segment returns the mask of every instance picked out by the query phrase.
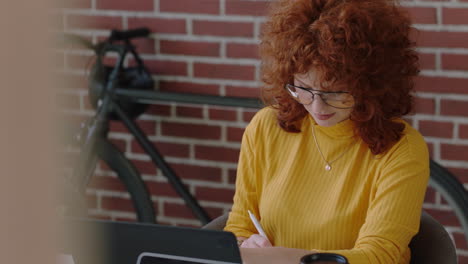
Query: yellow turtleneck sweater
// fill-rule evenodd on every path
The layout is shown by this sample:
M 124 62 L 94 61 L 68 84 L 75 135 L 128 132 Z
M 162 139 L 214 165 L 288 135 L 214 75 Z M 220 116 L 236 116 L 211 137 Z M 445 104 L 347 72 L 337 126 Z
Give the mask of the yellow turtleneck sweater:
M 429 176 L 429 158 L 426 144 L 421 135 L 407 124 L 402 138 L 385 154 L 374 156 L 363 141 L 353 136 L 353 123 L 349 119 L 331 127 L 317 126 L 310 114 L 304 119 L 300 133 L 287 133 L 277 125 L 276 112 L 269 107 L 258 112 L 246 129 L 243 138 L 238 168 L 234 203 L 225 230 L 233 232 L 237 237 L 248 237 L 256 231 L 248 216 L 247 210 L 251 210 L 256 215 L 273 245 L 278 246 L 337 253 L 346 256 L 350 264 L 409 263 L 410 255 L 408 244 L 419 228 L 421 209 Z M 330 171 L 325 170 L 325 163 L 318 150 L 313 137 L 313 125 L 319 146 L 328 162 L 332 161 Z

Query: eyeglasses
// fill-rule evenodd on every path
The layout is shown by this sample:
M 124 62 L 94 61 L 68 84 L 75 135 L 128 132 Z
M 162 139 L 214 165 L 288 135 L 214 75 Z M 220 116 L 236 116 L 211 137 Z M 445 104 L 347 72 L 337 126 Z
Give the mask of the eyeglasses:
M 306 105 L 311 104 L 314 100 L 316 94 L 320 97 L 324 103 L 330 106 L 341 109 L 348 109 L 353 107 L 355 103 L 353 96 L 349 92 L 343 91 L 320 91 L 309 88 L 306 88 L 290 84 L 286 84 L 285 88 L 295 100 L 302 104 Z

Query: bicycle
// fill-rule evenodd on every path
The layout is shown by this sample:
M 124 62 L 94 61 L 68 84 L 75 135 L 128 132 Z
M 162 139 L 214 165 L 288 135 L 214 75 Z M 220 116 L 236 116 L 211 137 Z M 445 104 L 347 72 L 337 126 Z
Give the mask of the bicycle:
M 207 213 L 199 204 L 148 138 L 134 120 L 145 111 L 149 100 L 175 100 L 179 102 L 253 108 L 259 108 L 261 105 L 257 99 L 250 99 L 244 98 L 181 94 L 153 91 L 154 83 L 142 60 L 131 43 L 131 39 L 141 37 L 148 37 L 151 32 L 145 28 L 123 31 L 113 30 L 109 38 L 94 45 L 88 40 L 75 36 L 66 36 L 71 40 L 93 50 L 96 55 L 96 62 L 92 68 L 90 74 L 89 91 L 91 103 L 96 109 L 95 115 L 90 118 L 84 123 L 79 137 L 81 148 L 78 164 L 73 172 L 72 179 L 73 185 L 78 186 L 77 196 L 83 196 L 86 188 L 95 169 L 99 159 L 105 162 L 124 184 L 132 200 L 139 222 L 156 223 L 156 214 L 148 191 L 138 171 L 135 167 L 114 144 L 110 142 L 107 136 L 109 131 L 109 123 L 112 119 L 121 121 L 135 138 L 138 143 L 175 189 L 202 224 L 206 224 L 211 220 Z M 103 62 L 105 55 L 112 52 L 117 53 L 117 58 L 114 66 L 105 66 Z M 132 54 L 138 66 L 128 67 L 122 67 L 128 53 Z M 140 101 L 145 101 L 143 105 Z
M 155 223 L 155 213 L 146 187 L 134 165 L 106 138 L 111 118 L 121 120 L 154 163 L 162 170 L 163 174 L 183 199 L 202 224 L 206 224 L 211 220 L 205 211 L 185 187 L 179 178 L 133 120 L 146 109 L 140 105 L 158 101 L 169 101 L 181 103 L 202 104 L 251 108 L 257 109 L 263 106 L 256 98 L 242 98 L 162 92 L 147 89 L 130 89 L 126 87 L 118 87 L 117 78 L 122 68 L 122 62 L 128 52 L 132 53 L 139 65 L 144 65 L 129 40 L 138 37 L 148 37 L 150 33 L 146 28 L 123 31 L 113 30 L 109 38 L 95 45 L 84 39 L 77 37 L 73 37 L 74 41 L 94 50 L 97 56 L 113 51 L 119 55 L 115 67 L 106 69 L 109 79 L 102 79 L 90 89 L 90 95 L 96 107 L 96 114 L 87 121 L 82 133 L 82 151 L 80 155 L 80 170 L 76 170 L 73 177 L 77 179 L 82 193 L 85 189 L 98 158 L 103 160 L 115 172 L 125 185 L 130 195 L 134 205 L 138 221 Z M 468 242 L 468 193 L 461 182 L 452 174 L 434 160 L 430 160 L 430 185 L 443 196 L 454 210 L 465 232 L 465 237 Z M 125 44 L 116 44 L 115 41 L 123 41 Z M 150 82 L 145 75 L 145 81 Z M 142 75 L 148 74 L 143 71 Z

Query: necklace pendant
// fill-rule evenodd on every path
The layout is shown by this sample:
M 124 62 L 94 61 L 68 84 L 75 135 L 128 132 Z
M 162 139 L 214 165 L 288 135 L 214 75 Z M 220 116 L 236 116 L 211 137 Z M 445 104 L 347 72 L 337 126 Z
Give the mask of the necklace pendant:
M 328 163 L 325 167 L 326 172 L 327 171 L 330 171 L 331 169 L 331 167 Z

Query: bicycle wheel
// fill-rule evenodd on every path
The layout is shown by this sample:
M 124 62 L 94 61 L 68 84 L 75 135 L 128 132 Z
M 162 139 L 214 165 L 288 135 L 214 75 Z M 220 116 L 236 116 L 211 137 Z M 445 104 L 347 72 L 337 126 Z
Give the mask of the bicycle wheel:
M 459 182 L 455 176 L 446 169 L 433 160 L 430 160 L 430 178 L 429 185 L 431 186 L 442 195 L 453 209 L 457 217 L 460 221 L 464 232 L 466 241 L 468 241 L 468 193 L 465 189 L 462 183 Z
M 99 139 L 97 145 L 97 156 L 101 159 L 116 173 L 125 186 L 130 195 L 133 204 L 136 212 L 138 221 L 140 222 L 155 223 L 155 214 L 152 202 L 148 191 L 139 173 L 130 161 L 110 142 L 106 139 Z

